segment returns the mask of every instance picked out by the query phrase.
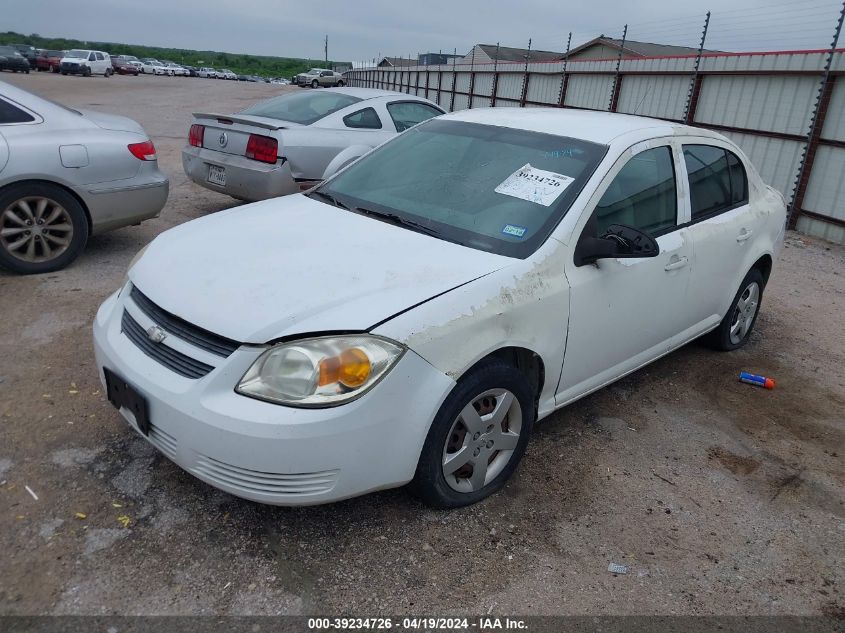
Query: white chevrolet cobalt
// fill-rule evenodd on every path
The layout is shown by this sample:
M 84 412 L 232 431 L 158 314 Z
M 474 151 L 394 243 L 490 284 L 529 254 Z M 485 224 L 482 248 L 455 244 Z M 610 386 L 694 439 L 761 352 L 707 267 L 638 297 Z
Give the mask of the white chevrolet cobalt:
M 409 483 L 426 502 L 438 507 L 455 507 L 479 501 L 502 487 L 517 467 L 535 421 L 704 334 L 714 347 L 729 351 L 745 344 L 756 320 L 765 287 L 784 234 L 784 197 L 763 182 L 743 152 L 718 133 L 649 118 L 571 110 L 499 108 L 469 110 L 431 119 L 392 139 L 307 193 L 267 200 L 186 223 L 161 234 L 132 262 L 125 285 L 102 304 L 94 324 L 95 355 L 109 398 L 133 427 L 165 455 L 198 478 L 235 495 L 265 503 L 295 505 L 328 502 Z

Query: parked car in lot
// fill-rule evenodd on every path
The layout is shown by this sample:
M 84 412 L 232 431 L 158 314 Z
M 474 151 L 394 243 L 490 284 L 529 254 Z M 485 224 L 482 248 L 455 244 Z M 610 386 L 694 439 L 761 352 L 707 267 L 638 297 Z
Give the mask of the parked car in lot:
M 100 51 L 77 49 L 67 51 L 60 64 L 60 71 L 62 75 L 73 74 L 77 74 L 88 77 L 94 75 L 102 75 L 106 77 L 111 76 L 114 72 L 111 61 L 110 55 L 106 52 Z
M 136 76 L 141 72 L 139 67 L 132 63 L 123 59 L 116 57 L 112 57 L 111 60 L 113 71 L 118 74 L 123 75 L 131 75 Z
M 522 457 L 535 421 L 703 335 L 716 349 L 733 350 L 748 342 L 784 232 L 786 204 L 782 195 L 764 184 L 744 153 L 726 137 L 711 131 L 648 118 L 577 110 L 492 108 L 466 110 L 429 120 L 387 142 L 308 193 L 260 202 L 183 224 L 158 236 L 130 267 L 126 284 L 102 304 L 94 323 L 95 356 L 110 400 L 147 440 L 196 477 L 233 494 L 265 503 L 296 505 L 328 502 L 410 482 L 426 502 L 441 508 L 476 503 L 503 486 Z
M 26 58 L 22 55 L 12 46 L 0 46 L 0 71 L 6 70 L 14 72 L 19 72 L 30 73 L 30 65 Z
M 162 75 L 166 75 L 170 74 L 168 70 L 164 65 L 157 61 L 142 60 L 142 72 L 145 74 Z
M 339 88 L 319 92 L 289 93 L 260 102 L 234 115 L 196 113 L 189 134 L 188 143 L 182 153 L 184 171 L 192 181 L 207 188 L 245 200 L 257 200 L 297 192 L 333 174 L 389 138 L 415 124 L 444 112 L 437 105 L 424 99 L 394 92 L 360 88 Z
M 226 69 L 222 69 L 219 71 L 217 71 L 217 79 L 233 80 L 237 80 L 237 75 L 233 71 Z
M 37 50 L 34 46 L 26 44 L 12 44 L 10 45 L 25 58 L 29 64 L 31 69 L 36 67 Z
M 188 76 L 189 74 L 188 70 L 176 63 L 170 62 L 165 65 L 165 67 L 168 71 L 170 75 L 175 76 Z
M 169 181 L 158 169 L 154 146 L 140 125 L 129 118 L 96 112 L 70 109 L 0 81 L 0 266 L 19 273 L 40 273 L 58 270 L 72 262 L 82 251 L 90 235 L 137 223 L 158 215 L 166 202 Z
M 343 87 L 345 83 L 341 74 L 327 69 L 313 68 L 306 72 L 296 75 L 294 83 L 302 87 L 309 87 L 315 88 L 324 87 Z
M 199 77 L 204 78 L 217 78 L 217 72 L 214 68 L 208 67 L 200 67 L 197 73 Z
M 61 61 L 65 54 L 64 51 L 54 50 L 45 50 L 38 51 L 36 58 L 36 67 L 38 71 L 47 71 L 55 73 L 59 73 Z
M 132 66 L 137 69 L 138 73 L 143 73 L 144 64 L 142 62 L 138 61 L 129 60 L 125 62 L 127 65 Z

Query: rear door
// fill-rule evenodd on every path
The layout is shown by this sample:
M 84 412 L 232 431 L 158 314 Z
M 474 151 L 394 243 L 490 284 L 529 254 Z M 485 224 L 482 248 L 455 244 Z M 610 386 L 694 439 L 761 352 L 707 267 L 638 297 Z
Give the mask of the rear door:
M 683 168 L 688 183 L 689 203 L 691 212 L 689 228 L 694 244 L 695 251 L 688 306 L 689 320 L 703 331 L 715 325 L 720 321 L 742 278 L 747 273 L 748 250 L 754 242 L 752 236 L 763 231 L 766 219 L 763 215 L 753 215 L 750 210 L 747 171 L 742 159 L 725 143 L 709 138 L 690 138 L 683 141 Z

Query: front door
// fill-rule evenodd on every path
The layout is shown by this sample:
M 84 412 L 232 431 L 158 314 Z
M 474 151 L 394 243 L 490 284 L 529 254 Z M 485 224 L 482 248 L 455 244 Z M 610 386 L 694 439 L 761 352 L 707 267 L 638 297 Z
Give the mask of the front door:
M 687 212 L 674 173 L 679 150 L 667 144 L 637 152 L 629 150 L 615 165 L 600 188 L 601 197 L 592 209 L 588 208 L 573 237 L 600 237 L 611 223 L 627 225 L 649 233 L 658 243 L 661 251 L 657 257 L 627 259 L 607 258 L 592 264 L 577 266 L 572 258 L 568 259 L 566 273 L 571 289 L 569 327 L 563 368 L 555 402 L 560 405 L 606 384 L 667 352 L 672 338 L 686 328 L 683 309 L 690 277 L 692 245 L 687 229 L 680 227 Z

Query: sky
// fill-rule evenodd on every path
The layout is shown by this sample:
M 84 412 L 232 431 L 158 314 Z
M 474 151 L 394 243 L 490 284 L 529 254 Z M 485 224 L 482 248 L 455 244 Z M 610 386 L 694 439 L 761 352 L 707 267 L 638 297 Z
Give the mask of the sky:
M 569 31 L 573 32 L 573 47 L 601 34 L 621 38 L 624 24 L 628 23 L 628 39 L 698 47 L 707 9 L 712 13 L 705 49 L 732 51 L 822 49 L 829 48 L 842 2 L 838 0 L 710 0 L 700 3 L 647 0 L 600 0 L 596 2 L 536 0 L 483 1 L 433 0 L 410 3 L 382 0 L 324 0 L 320 3 L 292 2 L 285 0 L 85 0 L 69 12 L 66 0 L 28 0 L 24 3 L 0 0 L 14 9 L 1 12 L 0 29 L 56 37 L 238 53 L 322 59 L 324 37 L 328 35 L 330 60 L 368 61 L 379 56 L 414 57 L 420 52 L 467 52 L 475 43 L 500 43 L 504 46 L 527 47 L 530 37 L 534 49 L 564 51 Z M 845 34 L 838 45 L 845 46 Z

